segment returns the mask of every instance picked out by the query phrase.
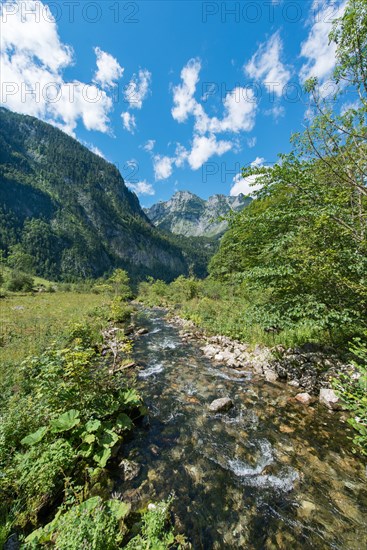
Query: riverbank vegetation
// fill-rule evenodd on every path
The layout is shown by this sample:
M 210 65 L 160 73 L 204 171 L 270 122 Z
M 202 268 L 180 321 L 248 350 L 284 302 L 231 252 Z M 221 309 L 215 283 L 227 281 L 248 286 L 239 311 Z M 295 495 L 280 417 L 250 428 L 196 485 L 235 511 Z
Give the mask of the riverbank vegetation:
M 132 312 L 126 301 L 131 295 L 127 274 L 119 269 L 108 279 L 99 283 L 93 292 L 44 292 L 36 294 L 10 293 L 1 300 L 1 390 L 0 465 L 1 469 L 0 542 L 1 548 L 11 533 L 26 548 L 54 547 L 60 549 L 79 550 L 82 546 L 98 550 L 141 547 L 168 548 L 176 539 L 169 525 L 169 502 L 157 505 L 139 515 L 131 512 L 130 504 L 124 502 L 114 493 L 109 467 L 124 439 L 145 412 L 142 399 L 118 366 L 131 362 L 132 345 L 123 332 Z M 109 342 L 112 333 L 115 342 Z

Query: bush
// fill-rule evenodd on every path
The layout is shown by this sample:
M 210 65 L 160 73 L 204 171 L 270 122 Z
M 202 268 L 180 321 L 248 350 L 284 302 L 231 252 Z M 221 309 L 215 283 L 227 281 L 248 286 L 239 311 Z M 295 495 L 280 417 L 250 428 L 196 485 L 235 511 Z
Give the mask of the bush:
M 130 319 L 133 309 L 126 304 L 126 303 L 122 301 L 121 297 L 117 296 L 111 302 L 110 309 L 109 320 L 116 323 L 122 323 L 127 321 Z
M 122 521 L 130 510 L 130 506 L 117 500 L 110 500 L 104 503 L 99 496 L 88 499 L 80 504 L 74 506 L 64 513 L 59 515 L 49 524 L 28 536 L 26 540 L 30 547 L 41 544 L 46 544 L 52 541 L 58 550 L 79 550 L 83 548 L 90 548 L 94 550 L 114 550 L 120 547 L 125 529 Z
M 334 386 L 346 405 L 352 416 L 348 421 L 357 433 L 353 440 L 357 450 L 367 457 L 367 332 L 365 332 L 365 339 L 355 338 L 352 343 L 350 350 L 357 359 L 353 362 L 360 376 L 353 379 L 345 375 L 340 376 L 340 379 L 334 380 Z
M 156 505 L 153 505 L 143 516 L 143 520 L 141 534 L 131 540 L 126 547 L 127 550 L 144 550 L 150 548 L 156 550 L 166 550 L 171 547 L 175 541 L 175 537 L 172 528 L 169 530 L 169 513 L 172 499 L 170 499 L 166 502 L 162 502 Z
M 34 285 L 34 281 L 32 277 L 27 274 L 19 272 L 12 271 L 9 279 L 7 282 L 7 289 L 12 292 L 32 292 Z

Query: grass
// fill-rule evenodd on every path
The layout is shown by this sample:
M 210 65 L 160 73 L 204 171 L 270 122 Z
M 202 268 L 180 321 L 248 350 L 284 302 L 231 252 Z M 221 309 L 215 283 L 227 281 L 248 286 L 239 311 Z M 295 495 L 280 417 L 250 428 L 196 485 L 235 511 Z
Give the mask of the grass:
M 54 293 L 24 294 L 11 294 L 0 300 L 0 361 L 2 365 L 23 361 L 27 356 L 38 354 L 54 340 L 58 338 L 68 324 L 85 318 L 92 311 L 106 302 L 106 296 L 90 293 L 56 292 Z

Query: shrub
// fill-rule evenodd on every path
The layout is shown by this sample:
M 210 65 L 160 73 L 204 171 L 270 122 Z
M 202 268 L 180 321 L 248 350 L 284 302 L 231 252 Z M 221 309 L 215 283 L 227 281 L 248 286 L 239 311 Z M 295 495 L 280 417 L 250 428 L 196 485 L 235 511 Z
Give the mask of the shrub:
M 32 277 L 27 274 L 19 272 L 12 271 L 9 279 L 7 283 L 7 289 L 12 292 L 32 292 L 34 285 L 34 281 Z
M 52 541 L 58 550 L 79 550 L 83 548 L 89 548 L 95 550 L 114 550 L 120 547 L 125 529 L 122 521 L 130 510 L 130 505 L 124 503 L 117 500 L 110 500 L 104 503 L 99 496 L 88 499 L 80 504 L 75 505 L 63 514 L 58 514 L 54 520 L 43 528 L 32 533 L 26 540 L 26 547 L 35 547 L 42 543 L 46 544 Z
M 359 376 L 352 379 L 346 375 L 341 375 L 340 378 L 334 381 L 334 386 L 345 403 L 352 416 L 348 421 L 357 433 L 353 440 L 356 447 L 363 455 L 367 456 L 367 332 L 365 332 L 365 339 L 355 338 L 352 343 L 350 350 L 356 358 L 354 365 L 357 369 Z
M 172 499 L 169 499 L 166 503 L 164 501 L 152 506 L 143 516 L 141 534 L 131 540 L 127 546 L 126 545 L 127 550 L 144 550 L 150 548 L 156 550 L 166 550 L 172 546 L 175 541 L 175 537 L 172 529 L 169 528 L 169 513 Z
M 124 302 L 120 296 L 116 296 L 111 302 L 110 309 L 109 320 L 116 323 L 120 323 L 128 321 L 130 319 L 133 309 Z

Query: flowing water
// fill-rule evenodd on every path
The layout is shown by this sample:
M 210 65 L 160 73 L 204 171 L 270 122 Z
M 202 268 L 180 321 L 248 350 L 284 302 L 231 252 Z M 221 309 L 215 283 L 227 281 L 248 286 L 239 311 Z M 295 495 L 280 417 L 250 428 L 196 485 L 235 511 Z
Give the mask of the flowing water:
M 164 499 L 174 492 L 175 498 L 173 507 L 177 524 L 197 549 L 314 549 L 367 550 L 367 481 L 365 465 L 348 451 L 350 433 L 340 413 L 330 413 L 320 406 L 306 408 L 293 400 L 294 390 L 284 385 L 270 384 L 245 371 L 235 371 L 213 363 L 204 357 L 197 344 L 183 343 L 176 328 L 164 319 L 164 312 L 156 310 L 142 310 L 139 314 L 139 325 L 149 328 L 149 333 L 139 338 L 135 345 L 136 358 L 143 367 L 138 373 L 138 386 L 149 409 L 149 424 L 143 424 L 123 449 L 125 455 L 143 465 L 138 477 L 117 487 L 137 508 L 150 501 Z M 213 399 L 225 396 L 231 397 L 236 406 L 227 414 L 212 414 L 207 409 Z

